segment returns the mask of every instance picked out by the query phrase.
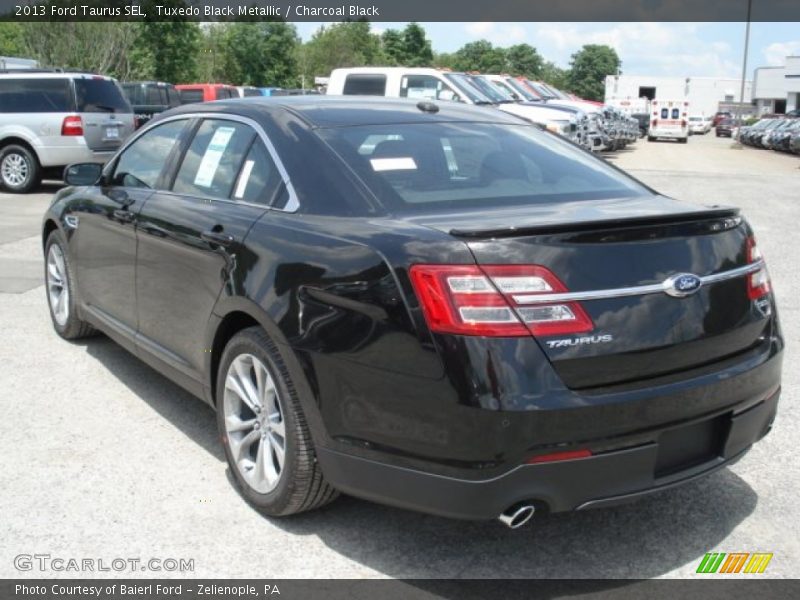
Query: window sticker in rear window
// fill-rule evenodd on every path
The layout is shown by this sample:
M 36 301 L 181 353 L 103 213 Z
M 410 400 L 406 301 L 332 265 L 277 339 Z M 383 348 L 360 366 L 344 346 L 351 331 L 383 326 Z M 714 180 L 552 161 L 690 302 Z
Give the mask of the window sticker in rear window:
M 203 156 L 194 180 L 195 185 L 208 188 L 212 185 L 215 176 L 224 152 L 228 145 L 235 130 L 233 127 L 219 127 L 214 134 Z
M 412 157 L 397 157 L 395 158 L 374 158 L 370 160 L 374 172 L 406 170 L 417 170 L 417 165 Z

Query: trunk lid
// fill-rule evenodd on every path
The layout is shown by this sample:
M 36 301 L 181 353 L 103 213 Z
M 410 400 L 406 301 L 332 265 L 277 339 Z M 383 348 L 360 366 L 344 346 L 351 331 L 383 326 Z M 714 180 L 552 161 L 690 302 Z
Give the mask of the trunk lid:
M 427 217 L 425 224 L 461 237 L 469 247 L 479 265 L 540 265 L 550 270 L 565 285 L 568 293 L 586 292 L 590 298 L 578 301 L 595 325 L 590 332 L 535 337 L 566 385 L 574 389 L 594 388 L 642 380 L 706 365 L 754 348 L 771 325 L 771 303 L 769 299 L 751 300 L 748 291 L 749 240 L 753 234 L 734 208 L 702 208 L 658 196 L 635 199 L 591 201 L 529 207 L 523 211 L 496 211 L 478 216 L 458 215 Z M 704 282 L 684 297 L 675 297 L 663 291 L 667 281 L 680 273 L 703 277 L 718 275 L 720 280 Z M 521 296 L 515 298 L 520 307 L 530 303 Z M 643 294 L 641 286 L 649 286 L 650 291 Z M 730 271 L 740 274 L 724 278 Z

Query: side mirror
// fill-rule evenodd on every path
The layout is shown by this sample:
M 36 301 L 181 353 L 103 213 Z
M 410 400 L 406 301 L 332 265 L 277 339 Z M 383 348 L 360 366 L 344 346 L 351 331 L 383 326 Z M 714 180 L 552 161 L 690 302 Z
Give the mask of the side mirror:
M 86 186 L 95 184 L 100 178 L 103 169 L 103 165 L 96 163 L 79 163 L 66 166 L 63 178 L 66 184 L 76 186 Z

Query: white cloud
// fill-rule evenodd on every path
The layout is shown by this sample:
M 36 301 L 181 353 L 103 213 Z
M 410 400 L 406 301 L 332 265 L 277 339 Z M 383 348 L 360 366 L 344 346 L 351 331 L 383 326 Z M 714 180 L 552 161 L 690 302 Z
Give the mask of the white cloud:
M 464 25 L 464 31 L 471 37 L 477 39 L 485 39 L 495 45 L 506 46 L 518 43 L 528 42 L 529 35 L 525 27 L 519 24 L 513 23 L 479 22 L 472 22 Z
M 787 56 L 796 55 L 800 53 L 800 40 L 795 41 L 783 42 L 776 42 L 769 45 L 762 51 L 766 61 L 769 66 L 784 66 L 786 62 L 785 60 Z
M 702 26 L 694 23 L 669 23 L 639 22 L 631 23 L 582 25 L 573 23 L 559 24 L 543 24 L 538 27 L 534 36 L 542 45 L 555 50 L 546 53 L 548 58 L 563 66 L 567 66 L 573 53 L 586 44 L 607 44 L 615 49 L 623 62 L 622 69 L 624 73 L 641 74 L 735 77 L 740 74 L 740 65 L 730 58 L 731 48 L 727 42 L 705 39 Z

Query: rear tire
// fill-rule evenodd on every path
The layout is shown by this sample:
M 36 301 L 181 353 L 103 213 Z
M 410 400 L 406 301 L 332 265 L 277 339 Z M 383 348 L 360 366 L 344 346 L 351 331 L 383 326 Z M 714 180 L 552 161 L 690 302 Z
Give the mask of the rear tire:
M 40 184 L 42 171 L 37 158 L 29 149 L 21 145 L 11 144 L 0 149 L 0 186 L 8 192 L 17 193 L 27 193 Z
M 239 492 L 255 508 L 269 516 L 286 516 L 318 508 L 334 500 L 339 493 L 326 482 L 317 462 L 313 443 L 294 385 L 278 348 L 261 327 L 251 327 L 236 334 L 228 343 L 220 360 L 216 390 L 218 426 L 230 470 Z
M 67 245 L 63 234 L 58 230 L 54 230 L 47 239 L 45 247 L 45 284 L 49 311 L 54 328 L 61 337 L 68 340 L 73 340 L 93 335 L 97 332 L 92 326 L 78 318 L 76 309 L 75 278 L 71 263 L 67 251 Z

